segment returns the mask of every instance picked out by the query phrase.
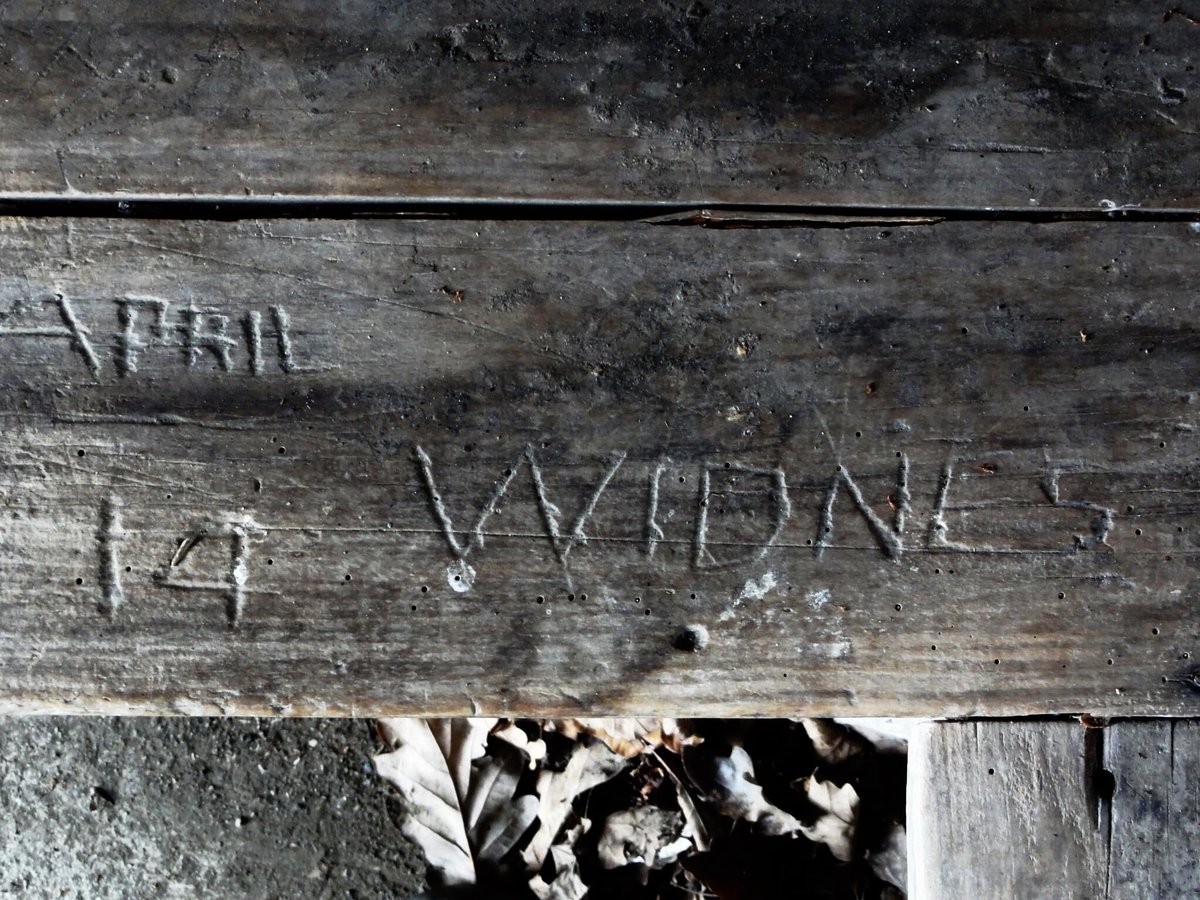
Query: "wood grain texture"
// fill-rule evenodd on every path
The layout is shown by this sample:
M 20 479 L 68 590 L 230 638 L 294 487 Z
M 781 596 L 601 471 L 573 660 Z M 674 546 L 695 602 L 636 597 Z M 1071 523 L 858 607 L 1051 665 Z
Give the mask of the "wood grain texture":
M 165 2 L 5 2 L 0 64 L 0 197 L 152 195 L 347 197 L 430 200 L 451 198 L 1036 209 L 1200 208 L 1200 156 L 1194 152 L 1199 123 L 1196 18 L 1187 11 L 1132 2 L 995 4 L 911 0 L 882 4 L 708 0 L 445 3 L 319 2 Z
M 1088 732 L 1077 722 L 979 721 L 920 725 L 909 753 L 909 883 L 912 900 L 944 900 L 967 897 L 989 900 L 1019 897 L 1031 900 L 1099 900 L 1106 897 L 1107 834 L 1087 787 L 1099 762 L 1088 755 Z
M 1200 809 L 1195 782 L 1200 726 L 1195 720 L 1132 721 L 1087 729 L 1073 721 L 993 721 L 932 723 L 920 726 L 910 752 L 909 810 L 912 900 L 971 897 L 987 900 L 1018 897 L 1046 900 L 1144 900 L 1196 896 L 1200 889 L 1196 860 L 1200 847 Z
M 1197 645 L 1197 366 L 1196 233 L 1185 224 L 989 224 L 736 230 L 565 223 L 8 221 L 0 235 L 0 499 L 0 697 L 4 710 L 350 713 L 1005 714 L 1077 711 L 1178 715 L 1196 711 L 1198 692 L 1187 683 Z
M 1200 781 L 1200 722 L 1191 720 L 1147 722 L 1118 722 L 1105 731 L 1105 768 L 1111 773 L 1114 790 L 1112 806 L 1110 864 L 1108 871 L 1109 895 L 1124 900 L 1151 900 L 1155 898 L 1200 896 Z

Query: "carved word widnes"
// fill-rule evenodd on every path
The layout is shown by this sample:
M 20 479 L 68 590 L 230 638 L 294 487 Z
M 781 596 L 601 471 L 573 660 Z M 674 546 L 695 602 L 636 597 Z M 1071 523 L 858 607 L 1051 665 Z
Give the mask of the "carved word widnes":
M 762 468 L 729 462 L 700 464 L 691 564 L 697 570 L 731 568 L 755 562 L 770 551 L 793 512 L 786 475 L 782 468 Z M 968 545 L 951 537 L 945 513 L 982 508 L 987 504 L 954 501 L 951 494 L 957 468 L 977 460 L 976 454 L 957 452 L 943 460 L 929 516 L 915 542 L 905 527 L 913 517 L 908 454 L 897 453 L 896 482 L 886 498 L 892 514 L 887 522 L 874 510 L 849 468 L 838 463 L 828 481 L 810 544 L 815 558 L 820 560 L 834 538 L 835 503 L 843 494 L 862 519 L 884 555 L 896 561 L 915 545 L 926 551 L 971 552 L 1000 552 L 1004 549 L 985 545 Z M 467 564 L 468 556 L 484 546 L 488 522 L 521 469 L 528 469 L 546 536 L 570 583 L 567 559 L 572 548 L 589 540 L 584 528 L 627 455 L 615 452 L 600 474 L 568 531 L 560 526 L 561 512 L 549 498 L 538 460 L 530 446 L 507 468 L 474 514 L 456 526 L 429 453 L 421 445 L 413 445 L 414 460 L 436 524 L 457 564 L 451 574 L 454 587 L 465 591 L 476 573 Z M 710 503 L 716 491 L 712 481 L 716 474 L 742 482 L 739 493 L 761 495 L 770 528 L 764 539 L 734 556 L 714 557 L 709 538 Z M 1047 459 L 1037 482 L 1048 507 L 1077 510 L 1089 516 L 1087 533 L 1071 535 L 1071 550 L 1093 549 L 1105 545 L 1113 526 L 1114 510 L 1097 502 L 1065 499 L 1060 492 L 1061 475 L 1087 470 L 1087 464 L 1079 460 L 1059 461 Z M 645 497 L 644 550 L 652 558 L 666 537 L 659 521 L 660 487 L 666 463 L 650 466 Z M 986 456 L 1006 455 L 1001 451 Z
M 985 513 L 992 508 L 987 500 L 971 501 L 956 495 L 963 470 L 1007 453 L 975 454 L 956 449 L 940 466 L 930 492 L 913 504 L 908 455 L 897 453 L 894 483 L 883 488 L 889 513 L 881 515 L 846 464 L 835 464 L 827 480 L 805 480 L 819 492 L 812 521 L 798 522 L 792 500 L 802 489 L 789 485 L 785 470 L 730 461 L 705 461 L 695 464 L 699 491 L 687 502 L 691 532 L 668 539 L 669 521 L 680 508 L 680 491 L 663 492 L 664 473 L 683 469 L 673 461 L 632 464 L 625 452 L 612 452 L 577 489 L 573 499 L 548 486 L 543 463 L 531 445 L 523 448 L 497 479 L 474 503 L 459 496 L 446 500 L 446 489 L 457 495 L 455 472 L 438 468 L 431 453 L 419 444 L 412 444 L 413 473 L 427 507 L 399 527 L 364 524 L 346 528 L 381 535 L 435 534 L 452 557 L 445 571 L 447 586 L 459 593 L 469 592 L 477 580 L 476 568 L 489 537 L 515 537 L 510 529 L 496 530 L 492 521 L 519 480 L 532 489 L 532 510 L 569 591 L 573 591 L 572 553 L 585 544 L 616 541 L 660 566 L 664 543 L 690 544 L 690 553 L 680 555 L 697 575 L 754 564 L 772 551 L 788 523 L 798 523 L 810 563 L 819 567 L 846 515 L 861 517 L 881 556 L 891 565 L 911 552 L 1003 554 L 1009 560 L 1041 553 L 1076 553 L 1105 548 L 1114 526 L 1115 510 L 1099 502 L 1063 497 L 1062 476 L 1086 472 L 1092 467 L 1082 460 L 1045 460 L 1040 470 L 1024 470 L 1037 484 L 1042 498 L 1034 505 L 1046 509 L 1073 510 L 1085 517 L 1086 531 L 1071 528 L 1064 541 L 1036 550 L 967 542 L 950 528 L 948 513 L 973 510 Z M 202 592 L 223 597 L 228 626 L 239 626 L 250 595 L 262 590 L 251 586 L 251 545 L 269 539 L 272 531 L 307 531 L 303 526 L 258 521 L 243 511 L 192 519 L 173 553 L 154 575 L 156 586 L 180 592 Z M 122 498 L 114 492 L 102 499 L 95 530 L 100 612 L 112 619 L 126 606 L 124 551 L 128 540 Z M 760 515 L 755 539 L 720 540 L 710 533 L 729 495 Z M 639 509 L 623 513 L 624 533 L 601 535 L 595 527 L 596 513 L 618 481 L 624 504 L 634 497 Z M 217 566 L 202 574 L 187 571 L 183 565 L 201 543 L 216 549 Z M 558 503 L 574 505 L 574 514 L 564 514 Z M 541 536 L 527 532 L 520 536 L 541 540 Z

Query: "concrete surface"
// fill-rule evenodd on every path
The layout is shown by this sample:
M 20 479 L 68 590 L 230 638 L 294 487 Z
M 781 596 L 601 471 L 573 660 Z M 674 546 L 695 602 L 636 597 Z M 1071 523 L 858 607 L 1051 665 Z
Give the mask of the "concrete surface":
M 358 898 L 414 897 L 424 890 L 424 863 L 394 822 L 395 798 L 371 770 L 370 757 L 377 745 L 369 720 L 340 720 L 44 718 L 0 720 L 0 895 L 30 898 Z

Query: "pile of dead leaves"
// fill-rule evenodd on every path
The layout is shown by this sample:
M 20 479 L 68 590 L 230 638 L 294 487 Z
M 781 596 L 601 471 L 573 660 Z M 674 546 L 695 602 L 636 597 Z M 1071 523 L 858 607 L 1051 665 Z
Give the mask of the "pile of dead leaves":
M 745 900 L 790 896 L 892 900 L 903 897 L 905 866 L 904 814 L 905 756 L 903 743 L 869 740 L 860 732 L 830 720 L 705 720 L 631 719 L 514 720 L 460 719 L 381 719 L 377 729 L 388 750 L 374 758 L 378 773 L 400 789 L 399 819 L 404 833 L 423 849 L 436 895 L 581 900 L 706 897 Z

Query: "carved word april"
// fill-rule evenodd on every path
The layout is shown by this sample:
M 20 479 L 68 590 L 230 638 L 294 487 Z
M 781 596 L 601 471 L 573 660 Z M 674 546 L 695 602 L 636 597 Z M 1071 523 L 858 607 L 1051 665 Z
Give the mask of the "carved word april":
M 120 378 L 136 374 L 143 354 L 155 347 L 176 350 L 183 365 L 193 369 L 205 358 L 225 373 L 243 365 L 250 375 L 261 376 L 274 369 L 285 374 L 303 371 L 294 358 L 289 314 L 282 305 L 269 306 L 266 318 L 259 310 L 248 311 L 235 322 L 216 307 L 198 307 L 192 302 L 173 313 L 169 302 L 156 297 L 127 296 L 113 298 L 119 330 L 113 335 L 111 364 Z M 88 325 L 77 313 L 68 297 L 59 294 L 39 302 L 46 309 L 37 324 L 12 325 L 0 320 L 0 337 L 60 339 L 77 355 L 95 379 L 104 376 L 107 366 Z M 19 318 L 24 319 L 31 310 L 21 309 Z

